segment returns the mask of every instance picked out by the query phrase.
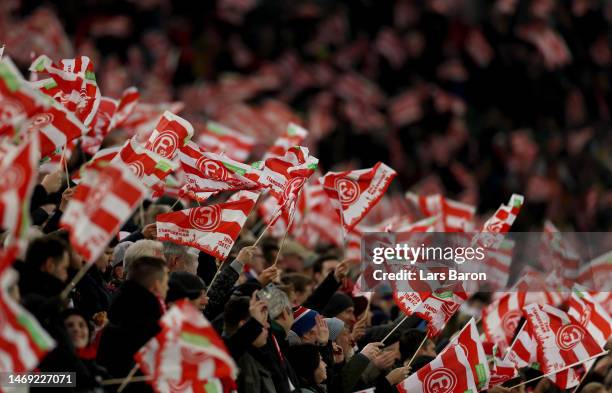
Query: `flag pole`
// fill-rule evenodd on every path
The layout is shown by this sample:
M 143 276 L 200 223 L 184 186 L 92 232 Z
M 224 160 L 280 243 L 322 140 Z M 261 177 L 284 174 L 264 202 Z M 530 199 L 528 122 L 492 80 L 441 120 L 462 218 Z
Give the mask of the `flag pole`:
M 67 299 L 70 293 L 78 283 L 84 276 L 93 264 L 88 262 L 84 264 L 73 278 L 60 294 L 60 299 L 65 300 Z
M 582 384 L 585 378 L 589 373 L 591 371 L 591 367 L 587 367 L 589 368 L 586 368 L 585 372 L 580 379 L 579 383 L 577 385 L 571 392 L 572 393 L 576 393 L 578 389 Z
M 293 219 L 295 215 L 295 211 L 297 208 L 295 205 L 289 218 L 289 221 L 287 227 L 279 245 L 279 248 L 275 258 L 275 260 L 272 266 L 276 266 L 283 247 L 285 241 L 290 228 L 293 222 Z M 296 199 L 296 204 L 297 206 L 297 200 L 299 200 L 299 193 Z M 301 194 L 301 190 L 300 188 L 300 192 Z
M 279 206 L 275 213 L 271 216 L 273 217 L 267 225 L 266 225 L 261 233 L 253 245 L 253 246 L 257 246 L 262 239 L 269 228 L 273 225 L 280 214 L 283 207 L 284 207 L 284 203 L 283 205 Z
M 130 382 L 132 382 L 134 375 L 137 371 L 139 367 L 138 363 L 136 363 L 127 376 L 123 381 L 118 388 L 117 393 L 121 393 Z
M 62 153 L 62 158 L 63 164 L 67 179 L 66 178 L 67 184 L 67 188 L 70 189 L 70 177 L 68 169 L 68 165 L 66 157 L 66 150 L 67 146 L 65 145 L 64 145 Z
M 598 354 L 564 367 L 558 370 L 553 371 L 520 383 L 513 386 L 508 389 L 513 389 L 540 379 L 556 374 L 560 372 L 571 368 L 596 358 L 606 355 L 610 351 L 606 350 Z
M 403 319 L 397 324 L 393 328 L 381 341 L 383 343 L 398 329 L 401 324 L 403 324 L 408 317 L 406 314 Z M 419 348 L 420 350 L 420 347 Z
M 428 338 L 427 334 L 425 334 L 425 336 L 421 343 L 412 356 L 409 362 L 406 367 L 410 367 L 410 366 L 416 357 L 417 354 L 420 350 Z

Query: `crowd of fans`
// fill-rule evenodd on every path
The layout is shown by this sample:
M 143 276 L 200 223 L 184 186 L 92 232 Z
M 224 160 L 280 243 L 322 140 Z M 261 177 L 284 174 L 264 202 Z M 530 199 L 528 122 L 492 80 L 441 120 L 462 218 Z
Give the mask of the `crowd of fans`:
M 233 118 L 214 105 L 215 101 L 242 94 L 225 105 L 259 108 L 273 100 L 287 108 L 312 131 L 307 143 L 325 169 L 366 167 L 381 159 L 399 173 L 391 194 L 409 189 L 427 193 L 437 192 L 477 206 L 479 211 L 494 209 L 511 192 L 522 192 L 528 201 L 515 226 L 517 230 L 539 230 L 545 217 L 576 231 L 607 231 L 612 221 L 610 117 L 612 109 L 612 2 L 591 0 L 277 1 L 267 0 L 171 1 L 167 0 L 69 1 L 55 7 L 52 3 L 25 0 L 1 2 L 0 35 L 17 39 L 10 30 L 47 6 L 57 14 L 75 50 L 56 56 L 87 55 L 93 59 L 99 84 L 107 96 L 118 96 L 127 86 L 138 85 L 144 102 L 184 101 L 184 116 L 194 122 L 209 118 Z M 136 215 L 121 229 L 131 234 L 111 244 L 64 301 L 59 295 L 85 262 L 72 248 L 58 222 L 73 192 L 60 170 L 47 174 L 36 188 L 31 204 L 32 228 L 28 249 L 15 265 L 20 277 L 11 291 L 36 317 L 59 344 L 37 368 L 42 371 L 76 371 L 79 391 L 103 391 L 102 380 L 125 377 L 134 366 L 133 354 L 160 331 L 158 321 L 168 306 L 184 298 L 200 309 L 222 337 L 239 368 L 237 392 L 352 392 L 372 387 L 378 392 L 395 392 L 394 385 L 432 360 L 458 328 L 481 311 L 490 299 L 476 295 L 452 319 L 443 335 L 419 348 L 424 336 L 423 321 L 411 316 L 381 343 L 402 319 L 389 289 L 380 288 L 370 301 L 349 295 L 357 272 L 339 248 L 323 247 L 310 251 L 289 238 L 278 256 L 280 239 L 266 238 L 258 247 L 251 246 L 262 228 L 252 216 L 229 257 L 225 262 L 180 245 L 157 241 L 154 215 L 182 207 L 165 198 L 146 205 L 144 222 Z M 612 392 L 611 355 L 601 357 L 583 383 L 580 393 Z M 370 83 L 372 98 L 343 96 L 340 79 L 353 71 Z M 512 389 L 512 393 L 558 391 L 549 380 L 543 379 Z M 246 93 L 239 86 L 269 75 L 270 87 Z M 10 45 L 5 49 L 21 67 L 29 65 L 31 53 L 13 51 Z M 148 383 L 130 383 L 125 391 L 148 391 Z M 75 153 L 70 170 L 77 170 L 85 158 Z M 120 132 L 110 135 L 104 146 L 115 143 Z M 498 385 L 491 392 L 507 393 L 511 390 Z M 270 138 L 250 131 L 268 145 Z M 534 377 L 523 373 L 514 383 Z

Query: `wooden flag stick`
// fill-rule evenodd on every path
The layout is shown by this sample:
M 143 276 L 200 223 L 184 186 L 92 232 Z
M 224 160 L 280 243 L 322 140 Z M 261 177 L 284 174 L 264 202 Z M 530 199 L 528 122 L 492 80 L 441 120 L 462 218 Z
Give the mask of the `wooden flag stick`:
M 223 260 L 219 265 L 217 268 L 217 270 L 211 281 L 206 290 L 206 294 L 208 294 L 209 291 L 212 286 L 213 282 L 214 283 L 224 264 L 225 260 Z M 215 262 L 217 262 L 217 259 L 215 259 Z
M 408 317 L 406 314 L 401 321 L 395 326 L 393 328 L 381 341 L 383 343 L 398 329 L 401 324 L 403 324 Z
M 266 225 L 261 233 L 253 245 L 253 246 L 257 246 L 264 236 L 267 231 L 275 222 L 275 220 L 280 213 L 284 205 L 280 206 L 279 206 L 275 213 L 274 213 L 272 217 L 273 217 L 267 225 Z
M 132 368 L 127 376 L 124 380 L 120 385 L 117 391 L 117 393 L 121 393 L 129 383 L 133 381 L 134 375 L 137 371 L 139 367 L 136 363 L 133 368 Z
M 173 211 L 175 206 L 179 203 L 180 199 L 178 197 L 172 206 L 171 205 L 171 210 Z
M 70 177 L 68 169 L 68 165 L 66 157 L 66 150 L 67 146 L 65 145 L 64 145 L 62 153 L 62 159 L 66 175 L 67 179 L 66 178 L 67 184 L 67 188 L 70 189 Z
M 561 369 L 553 371 L 520 383 L 513 386 L 508 389 L 512 389 L 532 382 L 558 373 L 586 362 L 590 360 L 595 359 L 602 356 L 607 354 L 609 351 L 606 350 L 596 355 L 590 357 L 586 359 L 576 362 Z
M 582 383 L 585 378 L 589 373 L 590 371 L 590 367 L 589 367 L 587 368 L 586 368 L 585 372 L 580 379 L 578 384 L 577 385 L 571 392 L 572 393 L 576 393 L 579 388 L 580 386 L 581 388 Z
M 60 299 L 65 300 L 67 299 L 70 293 L 78 283 L 84 276 L 93 264 L 88 262 L 89 263 L 85 263 L 73 278 L 70 282 L 60 294 Z
M 99 383 L 103 386 L 114 385 L 118 385 L 122 383 L 127 379 L 125 378 L 114 378 L 112 379 L 103 380 Z M 152 377 L 147 375 L 144 375 L 140 376 L 135 376 L 130 379 L 129 383 L 142 382 L 152 380 Z
M 289 222 L 279 245 L 279 248 L 275 258 L 275 260 L 272 266 L 276 266 L 283 247 L 285 241 L 290 228 L 293 222 L 293 220 L 295 213 L 295 209 L 297 208 L 296 206 L 293 210 L 291 215 L 289 219 Z
M 425 336 L 421 343 L 412 356 L 406 367 L 410 367 L 410 366 L 416 357 L 417 354 L 420 350 L 426 341 L 428 337 L 427 338 L 427 334 L 425 334 Z

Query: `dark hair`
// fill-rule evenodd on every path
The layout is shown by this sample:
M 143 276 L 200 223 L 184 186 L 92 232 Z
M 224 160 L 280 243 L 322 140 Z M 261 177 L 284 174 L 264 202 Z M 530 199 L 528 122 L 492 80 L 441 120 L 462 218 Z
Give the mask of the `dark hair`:
M 317 385 L 314 374 L 320 363 L 320 354 L 317 346 L 313 344 L 302 344 L 289 347 L 288 358 L 297 375 L 298 375 L 303 386 L 309 388 L 316 388 Z
M 335 254 L 330 252 L 323 255 L 316 259 L 313 265 L 313 272 L 316 273 L 321 273 L 322 271 L 323 264 L 325 261 L 334 260 L 339 260 L 339 257 Z
M 224 331 L 226 335 L 230 336 L 237 331 L 241 321 L 248 319 L 250 315 L 249 309 L 250 299 L 245 296 L 233 296 L 226 304 L 224 310 Z
M 59 263 L 65 254 L 68 253 L 69 248 L 67 242 L 55 235 L 45 235 L 30 242 L 26 253 L 25 262 L 36 269 L 40 269 L 50 257 L 55 263 Z
M 159 258 L 146 256 L 145 257 L 141 257 L 133 261 L 130 265 L 127 275 L 127 280 L 131 280 L 148 289 L 156 280 L 162 280 L 166 269 L 166 265 L 164 260 Z
M 88 329 L 89 336 L 88 339 L 88 344 L 92 339 L 94 334 L 95 328 L 92 322 L 92 321 L 87 319 L 84 313 L 77 309 L 73 308 L 70 308 L 65 310 L 62 314 L 62 322 L 66 323 L 65 322 L 67 318 L 74 315 L 79 316 L 84 320 Z
M 408 329 L 401 334 L 399 341 L 399 349 L 401 356 L 401 360 L 409 359 L 414 355 L 424 338 L 426 334 L 422 331 L 418 329 Z
M 308 285 L 314 284 L 314 280 L 310 277 L 300 273 L 290 273 L 282 276 L 282 281 L 284 284 L 292 286 L 295 291 L 301 293 L 305 292 Z

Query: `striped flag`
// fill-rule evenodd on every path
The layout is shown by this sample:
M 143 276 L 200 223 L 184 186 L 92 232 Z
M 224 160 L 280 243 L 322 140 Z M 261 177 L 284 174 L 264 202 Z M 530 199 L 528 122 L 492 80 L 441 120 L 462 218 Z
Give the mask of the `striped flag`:
M 504 359 L 513 363 L 518 368 L 530 367 L 536 369 L 540 369 L 540 365 L 537 358 L 537 346 L 530 328 L 528 324 L 524 323 L 510 346 Z
M 157 216 L 157 234 L 158 240 L 165 240 L 196 248 L 220 259 L 225 259 L 230 251 L 259 196 L 257 192 L 244 191 L 245 197 L 238 200 L 162 214 Z
M 514 291 L 507 293 L 483 309 L 482 320 L 483 331 L 486 337 L 487 341 L 491 342 L 498 346 L 500 350 L 504 351 L 510 344 L 522 315 L 522 309 L 525 304 L 525 292 Z
M 37 179 L 39 157 L 39 141 L 37 135 L 33 134 L 18 146 L 7 153 L 0 161 L 0 197 L 0 220 L 1 228 L 9 233 L 9 243 L 21 246 L 18 242 L 23 238 L 29 224 L 30 199 Z
M 320 180 L 328 197 L 340 215 L 345 233 L 349 233 L 365 216 L 382 197 L 397 173 L 391 168 L 379 161 L 374 167 L 366 169 L 338 172 L 329 172 Z
M 471 369 L 471 373 L 473 378 L 473 383 L 477 386 L 479 391 L 489 388 L 489 382 L 491 377 L 487 359 L 474 319 L 472 317 L 458 334 L 452 339 L 444 350 L 450 350 L 454 346 L 460 346 L 463 350 L 466 356 Z
M 82 137 L 81 147 L 87 154 L 95 154 L 102 143 L 106 135 L 110 132 L 115 114 L 118 106 L 118 102 L 112 98 L 106 97 L 102 97 L 94 118 L 90 125 L 90 132 Z
M 295 124 L 290 123 L 287 128 L 286 132 L 277 139 L 273 145 L 269 148 L 264 157 L 263 160 L 274 157 L 283 157 L 291 147 L 300 146 L 304 140 L 308 135 L 308 131 L 305 129 Z
M 581 267 L 576 281 L 582 284 L 590 287 L 604 293 L 608 292 L 612 292 L 612 251 L 609 251 L 593 259 Z M 610 310 L 612 310 L 612 305 L 610 305 Z
M 138 179 L 139 179 L 148 187 L 152 187 L 161 181 L 172 171 L 178 169 L 178 164 L 159 155 L 145 148 L 136 142 L 135 137 L 132 137 L 124 144 L 112 160 L 111 163 L 121 163 L 129 167 Z
M 604 346 L 607 341 L 612 335 L 612 321 L 609 314 L 597 303 L 585 289 L 576 283 L 572 289 L 572 293 L 567 302 L 568 310 L 568 315 L 576 321 L 591 334 L 598 344 Z
M 224 392 L 224 388 L 235 388 L 233 380 L 237 377 L 238 370 L 223 341 L 216 332 L 208 320 L 192 305 L 186 300 L 179 300 L 164 315 L 160 321 L 161 332 L 146 343 L 135 355 L 135 360 L 144 374 L 151 377 L 150 384 L 156 392 L 162 393 L 178 391 L 185 392 Z
M 64 106 L 78 118 L 84 125 L 89 126 L 92 122 L 97 112 L 101 97 L 100 90 L 97 84 L 95 75 L 93 69 L 93 63 L 88 56 L 83 56 L 72 59 L 63 59 L 57 64 L 52 62 L 50 58 L 45 55 L 42 55 L 35 59 L 30 67 L 30 71 L 36 73 L 47 73 L 51 78 L 40 81 L 40 90 L 44 93 L 52 97 Z
M 210 192 L 259 188 L 260 184 L 244 176 L 259 171 L 254 168 L 231 159 L 231 158 L 208 152 L 202 152 L 195 143 L 189 142 L 179 149 L 179 158 L 184 174 L 184 178 L 188 189 L 195 192 Z M 256 178 L 260 176 L 255 175 Z
M 11 297 L 8 291 L 10 287 L 17 283 L 17 273 L 11 269 L 6 269 L 0 277 L 0 372 L 10 373 L 27 372 L 31 371 L 37 366 L 47 353 L 55 348 L 56 343 L 40 325 L 36 318 Z
M 494 214 L 482 226 L 479 233 L 473 237 L 472 243 L 490 249 L 498 249 L 504 240 L 503 234 L 508 233 L 516 218 L 524 202 L 524 196 L 517 194 L 512 194 L 508 205 L 502 204 Z
M 132 172 L 124 165 L 113 163 L 101 163 L 101 165 L 89 167 L 82 176 L 81 180 L 59 223 L 70 232 L 70 241 L 74 249 L 88 262 L 92 263 L 101 255 L 105 248 L 121 227 L 129 218 L 135 209 L 145 196 L 146 189 Z
M 179 149 L 187 143 L 193 135 L 193 126 L 187 121 L 169 111 L 165 111 L 153 131 L 144 147 L 149 150 L 168 160 L 174 159 L 177 154 Z
M 436 358 L 403 381 L 399 383 L 396 387 L 399 393 L 411 393 L 415 392 L 432 393 L 463 393 L 470 392 L 474 393 L 478 391 L 478 387 L 474 384 L 475 379 L 472 373 L 469 361 L 461 345 L 452 345 L 446 350 L 439 354 Z
M 220 123 L 212 121 L 207 121 L 205 131 L 200 133 L 198 137 L 198 144 L 205 150 L 216 152 L 219 146 L 223 146 L 227 156 L 237 161 L 243 162 L 248 159 L 255 144 L 255 139 L 252 137 L 234 130 Z
M 406 192 L 406 198 L 414 204 L 424 217 L 429 217 L 439 215 L 441 216 L 441 225 L 436 229 L 441 232 L 467 232 L 472 229 L 474 216 L 476 209 L 474 206 L 446 198 L 439 194 L 424 196 L 410 192 Z
M 438 289 L 425 298 L 420 304 L 415 307 L 414 314 L 427 322 L 427 335 L 431 338 L 436 336 L 441 333 L 449 319 L 458 311 L 461 305 L 469 297 L 460 284 L 455 284 L 450 287 Z
M 545 305 L 530 304 L 524 308 L 524 314 L 531 331 L 537 344 L 537 357 L 543 373 L 558 371 L 568 366 L 590 358 L 604 351 L 593 337 L 590 331 L 583 327 L 566 313 L 551 306 Z

